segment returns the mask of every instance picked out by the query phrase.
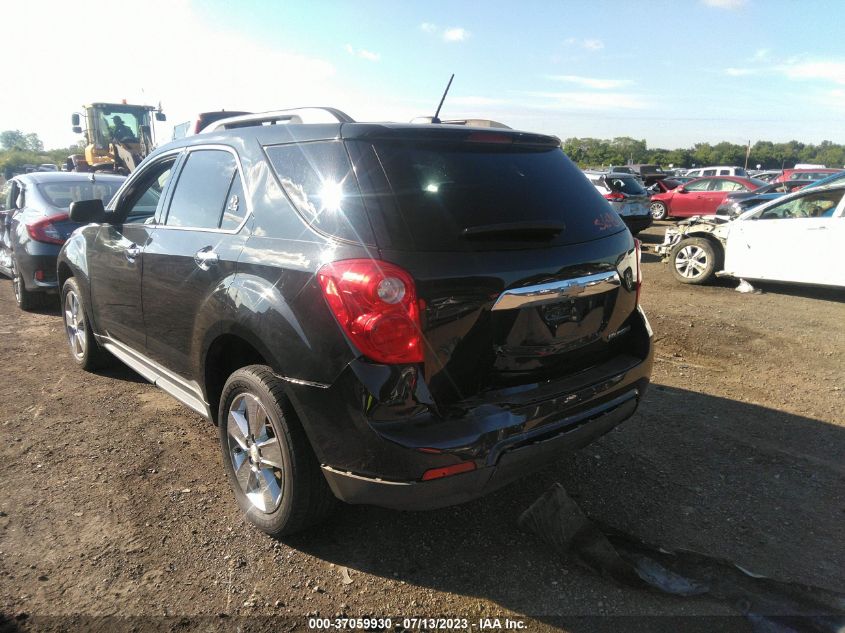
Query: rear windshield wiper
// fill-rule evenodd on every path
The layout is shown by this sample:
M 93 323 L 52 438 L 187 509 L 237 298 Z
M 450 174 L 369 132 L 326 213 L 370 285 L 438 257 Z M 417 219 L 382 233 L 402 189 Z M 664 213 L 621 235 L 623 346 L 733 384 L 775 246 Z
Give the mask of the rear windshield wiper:
M 527 221 L 513 222 L 473 226 L 464 228 L 461 234 L 462 238 L 471 239 L 477 238 L 528 239 L 552 239 L 560 233 L 565 230 L 565 224 L 561 222 Z

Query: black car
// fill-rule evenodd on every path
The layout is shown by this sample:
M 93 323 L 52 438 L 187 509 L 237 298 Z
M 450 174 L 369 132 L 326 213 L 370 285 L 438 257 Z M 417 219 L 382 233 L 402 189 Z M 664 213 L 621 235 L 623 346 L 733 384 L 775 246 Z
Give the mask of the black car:
M 770 183 L 751 191 L 729 192 L 716 211 L 716 215 L 738 216 L 747 210 L 755 206 L 805 187 L 810 183 L 806 180 L 792 180 L 776 183 Z
M 297 123 L 286 113 L 240 117 L 230 130 L 223 120 L 204 133 L 166 145 L 149 156 L 104 210 L 100 202 L 74 204 L 71 218 L 94 222 L 71 236 L 58 259 L 64 318 L 74 360 L 88 370 L 115 356 L 218 426 L 223 460 L 238 503 L 253 524 L 274 535 L 298 531 L 324 517 L 336 500 L 405 509 L 437 508 L 475 498 L 597 438 L 634 413 L 650 380 L 653 334 L 639 304 L 639 246 L 620 219 L 562 151 L 558 138 L 508 130 L 485 130 L 453 126 L 356 123 L 335 109 L 336 124 Z
M 123 182 L 124 176 L 97 175 L 95 180 L 88 174 L 52 172 L 37 172 L 16 177 L 6 182 L 0 194 L 0 272 L 12 278 L 16 301 L 23 310 L 41 307 L 49 295 L 56 296 L 58 288 L 56 274 L 57 255 L 68 236 L 80 225 L 69 220 L 68 211 L 71 202 L 97 198 L 107 203 Z

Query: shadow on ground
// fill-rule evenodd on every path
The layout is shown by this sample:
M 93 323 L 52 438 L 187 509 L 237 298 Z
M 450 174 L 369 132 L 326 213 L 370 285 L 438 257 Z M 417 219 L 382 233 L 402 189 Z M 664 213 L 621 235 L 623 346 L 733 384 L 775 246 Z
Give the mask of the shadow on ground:
M 845 448 L 845 431 L 828 423 L 751 404 L 658 385 L 651 389 L 639 414 L 596 443 L 535 474 L 481 500 L 437 512 L 403 513 L 368 507 L 345 507 L 328 524 L 304 537 L 291 538 L 288 543 L 326 561 L 360 571 L 442 591 L 486 598 L 508 609 L 575 630 L 596 630 L 597 621 L 574 616 L 622 613 L 681 615 L 688 613 L 739 613 L 701 599 L 668 597 L 621 587 L 577 570 L 516 526 L 516 517 L 554 482 L 562 482 L 588 515 L 627 534 L 670 548 L 687 548 L 735 562 L 758 573 L 784 580 L 816 585 L 841 592 L 845 587 L 845 553 L 840 546 L 845 486 L 841 457 Z M 741 620 L 720 627 L 747 627 Z M 655 619 L 642 622 L 644 628 L 654 629 Z

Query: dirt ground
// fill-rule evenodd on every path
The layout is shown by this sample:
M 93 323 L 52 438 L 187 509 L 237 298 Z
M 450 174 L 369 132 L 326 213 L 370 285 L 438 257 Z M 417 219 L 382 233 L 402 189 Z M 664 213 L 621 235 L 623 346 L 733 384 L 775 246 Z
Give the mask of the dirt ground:
M 555 557 L 543 543 L 516 527 L 517 516 L 554 482 L 560 481 L 591 517 L 654 544 L 691 549 L 732 560 L 758 574 L 845 591 L 845 293 L 765 285 L 763 294 L 738 294 L 732 281 L 706 287 L 680 286 L 653 254 L 645 253 L 643 301 L 657 338 L 653 384 L 636 416 L 592 445 L 529 478 L 473 503 L 437 512 L 403 513 L 368 507 L 343 507 L 325 526 L 282 543 L 244 524 L 224 476 L 215 430 L 189 410 L 124 367 L 99 374 L 84 374 L 70 360 L 57 310 L 28 315 L 15 308 L 10 281 L 0 279 L 0 615 L 0 630 L 83 630 L 127 624 L 130 630 L 283 630 L 307 628 L 308 616 L 466 616 L 478 631 L 481 617 L 521 619 L 528 630 L 750 630 L 735 606 L 704 598 L 682 599 L 624 587 Z M 660 241 L 665 222 L 642 234 L 647 247 Z

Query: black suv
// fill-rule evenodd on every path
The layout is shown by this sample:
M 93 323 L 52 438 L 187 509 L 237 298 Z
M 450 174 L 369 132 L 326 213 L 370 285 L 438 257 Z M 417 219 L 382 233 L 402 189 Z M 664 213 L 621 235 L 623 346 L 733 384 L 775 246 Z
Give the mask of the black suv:
M 324 517 L 336 499 L 403 509 L 437 508 L 475 498 L 597 438 L 633 414 L 647 386 L 652 364 L 652 332 L 639 304 L 639 246 L 615 212 L 562 151 L 557 137 L 459 126 L 357 123 L 333 109 L 338 122 L 306 125 L 296 114 L 248 115 L 220 122 L 210 131 L 159 148 L 132 174 L 105 210 L 99 200 L 74 204 L 71 219 L 92 223 L 77 231 L 62 248 L 58 268 L 66 329 L 73 357 L 81 367 L 92 370 L 112 354 L 218 426 L 224 463 L 239 504 L 253 524 L 276 536 L 297 531 Z

